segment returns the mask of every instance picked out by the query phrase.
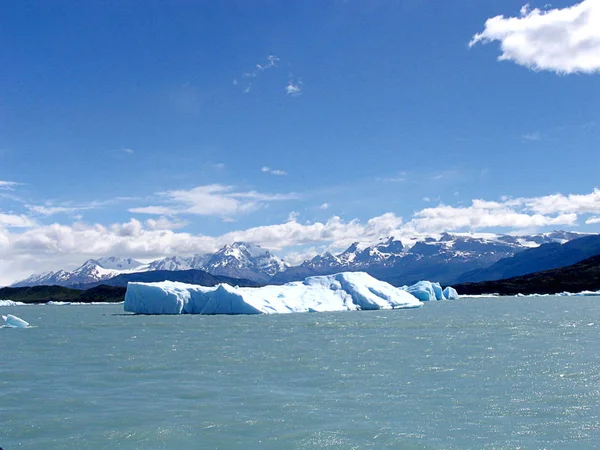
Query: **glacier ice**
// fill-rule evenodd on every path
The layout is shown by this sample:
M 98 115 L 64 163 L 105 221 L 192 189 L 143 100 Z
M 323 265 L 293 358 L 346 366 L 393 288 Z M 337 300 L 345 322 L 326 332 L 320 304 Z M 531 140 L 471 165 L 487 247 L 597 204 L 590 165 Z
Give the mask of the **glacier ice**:
M 443 299 L 441 288 L 439 284 L 435 283 L 436 286 L 434 288 L 434 283 L 427 281 L 421 281 L 411 286 L 405 287 L 404 288 L 406 291 L 414 296 L 418 299 L 423 302 L 441 300 Z
M 9 315 L 2 315 L 2 318 L 9 327 L 16 328 L 25 328 L 29 327 L 29 323 L 18 317 L 11 314 L 7 314 Z
M 457 291 L 453 288 L 449 286 L 443 290 L 443 295 L 446 299 L 451 300 L 455 300 L 459 298 Z
M 271 285 L 258 288 L 241 288 L 222 284 L 215 287 L 207 287 L 167 281 L 155 283 L 128 283 L 124 306 L 125 311 L 141 314 L 270 314 L 277 313 L 370 310 L 405 308 L 414 308 L 423 305 L 418 299 L 405 290 L 376 279 L 364 272 L 353 272 L 311 277 L 299 282 L 293 282 L 282 285 Z
M 18 306 L 25 305 L 25 304 L 21 302 L 17 302 L 10 300 L 0 300 L 0 307 L 3 306 Z

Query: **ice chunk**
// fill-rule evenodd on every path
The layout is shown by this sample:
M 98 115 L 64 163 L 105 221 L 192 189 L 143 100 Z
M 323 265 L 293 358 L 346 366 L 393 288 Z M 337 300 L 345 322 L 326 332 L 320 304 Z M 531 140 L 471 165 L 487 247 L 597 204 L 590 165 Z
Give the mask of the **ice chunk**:
M 459 298 L 457 291 L 453 288 L 449 286 L 445 288 L 443 292 L 444 297 L 449 300 L 455 300 Z
M 445 300 L 441 285 L 437 282 L 432 282 L 434 283 L 431 283 L 436 299 L 437 300 Z
M 435 301 L 438 299 L 432 282 L 426 281 L 421 281 L 413 285 L 406 287 L 406 291 L 414 296 L 421 301 Z
M 18 328 L 25 328 L 29 327 L 29 323 L 18 317 L 11 314 L 7 314 L 9 315 L 2 315 L 2 318 L 6 323 L 9 327 Z
M 10 300 L 0 300 L 0 306 L 16 306 L 23 305 L 25 304 L 21 302 L 17 302 Z
M 207 287 L 167 281 L 156 283 L 128 283 L 124 305 L 125 311 L 143 314 L 263 314 L 301 312 L 343 311 L 365 309 L 375 310 L 380 309 L 412 308 L 421 306 L 421 302 L 408 292 L 376 279 L 365 273 L 355 272 L 324 276 L 310 277 L 301 282 L 294 282 L 279 286 L 267 286 L 259 288 L 244 288 L 234 287 L 224 284 L 214 287 Z

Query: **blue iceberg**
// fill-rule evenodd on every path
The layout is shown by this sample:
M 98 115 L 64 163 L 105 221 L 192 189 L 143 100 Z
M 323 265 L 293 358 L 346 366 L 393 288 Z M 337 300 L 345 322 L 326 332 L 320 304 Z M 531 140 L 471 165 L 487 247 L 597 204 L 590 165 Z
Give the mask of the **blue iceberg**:
M 30 326 L 29 323 L 18 317 L 11 314 L 7 314 L 9 315 L 2 315 L 2 318 L 5 322 L 8 327 L 17 328 L 26 328 Z

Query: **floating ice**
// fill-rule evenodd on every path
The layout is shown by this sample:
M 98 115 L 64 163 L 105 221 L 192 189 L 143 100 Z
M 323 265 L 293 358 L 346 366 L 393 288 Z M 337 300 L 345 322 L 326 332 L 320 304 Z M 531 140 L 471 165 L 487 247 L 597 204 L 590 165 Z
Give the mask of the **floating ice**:
M 29 327 L 29 323 L 20 318 L 10 314 L 6 315 L 2 315 L 2 318 L 6 323 L 9 327 L 18 328 L 25 328 Z
M 457 291 L 453 288 L 449 286 L 443 290 L 443 295 L 446 299 L 451 300 L 455 300 L 459 298 Z
M 408 293 L 413 295 L 423 302 L 433 302 L 438 299 L 435 290 L 431 281 L 420 281 L 411 286 L 403 287 Z M 440 287 L 440 294 L 442 291 Z
M 365 273 L 355 272 L 324 276 L 310 277 L 301 282 L 294 282 L 279 286 L 267 286 L 259 288 L 240 288 L 222 284 L 215 287 L 207 287 L 167 281 L 156 283 L 128 283 L 124 306 L 125 311 L 143 314 L 262 314 L 304 312 L 313 312 L 410 308 L 418 307 L 422 305 L 418 299 L 404 290 L 378 280 Z
M 18 306 L 23 305 L 25 304 L 21 302 L 17 302 L 10 300 L 0 300 L 0 307 L 5 306 Z

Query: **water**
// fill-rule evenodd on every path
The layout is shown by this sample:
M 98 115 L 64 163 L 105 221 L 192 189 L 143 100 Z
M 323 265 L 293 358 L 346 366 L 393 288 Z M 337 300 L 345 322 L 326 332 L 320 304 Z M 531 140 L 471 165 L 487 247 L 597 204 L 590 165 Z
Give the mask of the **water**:
M 375 449 L 530 448 L 584 449 L 600 448 L 600 297 L 574 298 L 547 297 L 464 300 L 432 303 L 416 310 L 261 316 L 122 316 L 122 305 L 84 306 L 28 306 L 0 308 L 2 313 L 16 314 L 37 327 L 26 330 L 0 328 L 0 447 L 6 449 Z

